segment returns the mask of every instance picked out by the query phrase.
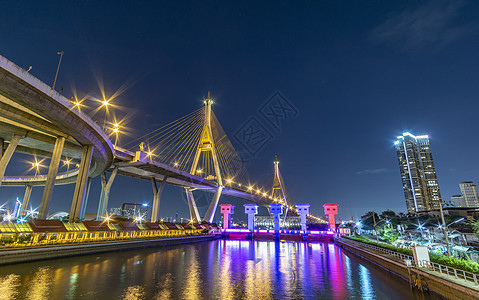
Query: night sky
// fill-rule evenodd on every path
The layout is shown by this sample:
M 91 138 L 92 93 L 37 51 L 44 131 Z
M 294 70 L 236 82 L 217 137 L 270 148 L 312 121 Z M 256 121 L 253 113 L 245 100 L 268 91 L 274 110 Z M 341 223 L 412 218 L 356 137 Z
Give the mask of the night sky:
M 344 218 L 357 217 L 369 210 L 382 211 L 388 209 L 405 212 L 406 208 L 393 140 L 404 131 L 418 134 L 429 134 L 443 199 L 449 201 L 451 196 L 460 193 L 458 183 L 469 179 L 479 184 L 478 128 L 479 62 L 479 2 L 358 1 L 290 2 L 275 1 L 161 2 L 119 1 L 37 2 L 11 1 L 0 8 L 0 54 L 24 68 L 32 67 L 31 74 L 52 85 L 58 61 L 57 51 L 65 51 L 56 88 L 63 87 L 63 95 L 70 99 L 73 93 L 99 95 L 98 81 L 103 82 L 108 94 L 126 88 L 114 102 L 124 107 L 117 116 L 128 114 L 132 136 L 140 136 L 198 109 L 209 90 L 215 100 L 213 110 L 238 151 L 246 154 L 249 175 L 265 187 L 272 184 L 274 155 L 278 155 L 282 174 L 293 203 L 311 203 L 313 214 L 322 215 L 322 203 L 339 203 L 340 216 Z M 113 185 L 109 207 L 120 206 L 122 202 L 152 202 L 151 183 L 120 176 Z M 273 138 L 252 157 L 232 136 L 252 116 L 261 122 Z M 291 115 L 276 129 L 261 116 L 260 109 L 278 90 L 297 111 L 297 115 Z M 160 216 L 189 216 L 181 188 L 168 187 L 162 199 Z M 55 186 L 51 211 L 70 209 L 74 186 Z M 92 185 L 87 212 L 96 212 L 101 183 L 97 177 Z M 0 201 L 11 201 L 16 197 L 23 198 L 23 188 L 1 187 Z M 25 171 L 28 167 L 18 154 L 7 170 L 7 175 Z M 40 203 L 42 188 L 35 188 L 30 202 L 36 207 Z M 198 193 L 199 205 L 206 210 L 206 195 Z M 225 197 L 220 201 L 240 205 L 244 202 Z M 237 209 L 238 218 L 243 216 L 243 207 Z

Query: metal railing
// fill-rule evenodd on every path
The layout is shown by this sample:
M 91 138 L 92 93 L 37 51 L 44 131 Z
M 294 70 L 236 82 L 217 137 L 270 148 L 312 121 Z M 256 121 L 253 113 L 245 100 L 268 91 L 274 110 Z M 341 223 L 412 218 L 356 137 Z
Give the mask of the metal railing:
M 414 257 L 409 255 L 404 254 L 391 250 L 376 246 L 361 242 L 352 240 L 351 239 L 347 239 L 348 243 L 351 242 L 354 244 L 372 249 L 376 251 L 382 252 L 386 254 L 391 255 L 403 261 L 407 259 L 413 261 L 414 261 Z
M 433 262 L 424 260 L 419 262 L 420 266 L 415 265 L 418 268 L 426 268 L 430 270 L 438 272 L 441 274 L 445 274 L 449 276 L 453 276 L 457 279 L 462 279 L 466 281 L 474 282 L 476 286 L 479 285 L 478 280 L 478 274 L 459 269 Z M 408 265 L 406 260 L 409 260 L 413 265 L 415 261 L 413 256 L 408 255 L 404 254 L 391 250 L 380 247 L 357 241 L 349 239 L 347 239 L 347 243 L 349 243 L 364 247 L 393 256 L 400 259 L 404 264 Z
M 453 276 L 457 279 L 462 279 L 466 281 L 471 281 L 475 283 L 475 285 L 478 285 L 478 274 L 459 269 L 429 261 L 424 261 L 422 262 L 423 266 L 424 266 L 430 270 L 434 271 L 439 272 L 442 274 L 446 274 L 449 276 Z

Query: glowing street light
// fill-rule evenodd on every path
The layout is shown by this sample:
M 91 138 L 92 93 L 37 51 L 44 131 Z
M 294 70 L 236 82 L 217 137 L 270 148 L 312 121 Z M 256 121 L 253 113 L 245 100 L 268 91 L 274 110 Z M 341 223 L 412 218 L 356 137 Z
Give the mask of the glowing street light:
M 103 100 L 100 100 L 101 105 L 99 109 L 103 108 L 103 107 L 105 108 L 104 119 L 103 126 L 103 130 L 105 130 L 106 118 L 107 118 L 108 108 L 111 104 L 110 103 L 111 99 L 108 99 L 108 100 L 104 98 Z
M 114 127 L 110 130 L 112 130 L 113 134 L 115 134 L 115 141 L 114 146 L 116 146 L 118 141 L 118 136 L 121 132 L 120 131 L 120 124 L 118 123 L 114 123 L 113 126 Z
M 27 171 L 30 171 L 34 169 L 35 169 L 35 177 L 38 173 L 39 175 L 40 168 L 42 168 L 43 167 L 42 162 L 44 160 L 38 161 L 36 157 L 35 157 L 33 162 L 31 162 L 31 168 Z

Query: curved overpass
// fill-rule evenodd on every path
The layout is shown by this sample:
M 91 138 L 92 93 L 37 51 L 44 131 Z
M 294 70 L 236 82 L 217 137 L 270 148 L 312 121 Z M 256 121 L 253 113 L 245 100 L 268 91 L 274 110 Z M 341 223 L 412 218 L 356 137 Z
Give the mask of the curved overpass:
M 103 131 L 91 118 L 74 107 L 73 103 L 46 84 L 2 56 L 0 56 L 0 179 L 0 185 L 27 185 L 24 199 L 23 208 L 27 205 L 32 185 L 45 185 L 39 211 L 39 218 L 46 218 L 54 185 L 76 182 L 71 211 L 71 220 L 80 218 L 86 208 L 84 201 L 88 183 L 88 178 L 97 176 L 109 168 L 114 158 L 112 142 Z M 4 178 L 6 168 L 14 152 L 30 154 L 46 157 L 51 157 L 47 175 L 10 177 Z M 78 169 L 58 174 L 59 164 L 63 157 L 79 162 Z M 9 144 L 5 149 L 4 144 Z
M 53 146 L 57 137 L 65 137 L 65 142 L 62 155 L 79 160 L 82 154 L 82 146 L 93 145 L 92 164 L 90 171 L 90 177 L 97 176 L 111 165 L 113 158 L 113 147 L 109 138 L 97 124 L 87 115 L 74 108 L 73 103 L 44 83 L 26 71 L 0 55 L 0 136 L 8 143 L 15 134 L 22 136 L 17 152 L 32 153 L 39 153 L 43 156 L 47 156 L 53 152 Z

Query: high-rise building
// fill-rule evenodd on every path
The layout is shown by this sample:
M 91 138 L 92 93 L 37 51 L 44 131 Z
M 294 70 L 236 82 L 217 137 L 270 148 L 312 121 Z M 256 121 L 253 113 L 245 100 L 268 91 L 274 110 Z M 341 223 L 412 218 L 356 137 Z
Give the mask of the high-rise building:
M 479 194 L 476 185 L 471 181 L 465 181 L 460 183 L 460 187 L 462 195 L 463 196 L 466 207 L 478 207 L 479 205 Z
M 465 200 L 466 199 L 462 196 L 464 195 L 454 195 L 452 196 L 451 197 L 451 202 L 454 207 L 467 207 Z
M 122 206 L 122 216 L 129 218 L 142 218 L 144 221 L 147 217 L 148 209 L 148 204 L 144 203 L 143 204 L 131 203 L 123 203 Z
M 113 215 L 121 216 L 122 214 L 122 208 L 110 208 L 110 213 L 108 214 Z
M 402 136 L 398 136 L 395 142 L 403 187 L 408 212 L 414 214 L 423 211 L 427 211 L 433 209 L 439 209 L 439 206 L 442 201 L 435 168 L 430 147 L 429 138 L 427 135 L 415 136 L 408 132 L 404 132 Z

